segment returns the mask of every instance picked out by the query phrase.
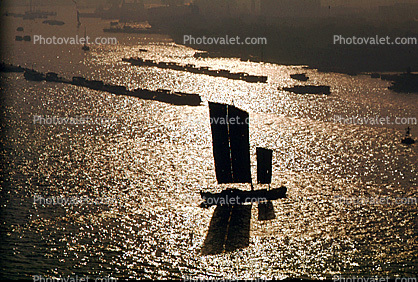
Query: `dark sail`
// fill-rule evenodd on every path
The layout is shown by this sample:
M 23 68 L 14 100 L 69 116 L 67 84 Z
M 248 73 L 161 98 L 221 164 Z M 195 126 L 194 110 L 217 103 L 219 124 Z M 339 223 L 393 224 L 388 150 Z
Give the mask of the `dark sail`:
M 272 173 L 272 150 L 262 148 L 258 148 L 256 149 L 257 157 L 257 183 L 260 184 L 269 184 L 271 183 Z
M 249 144 L 249 114 L 237 108 L 229 105 L 209 102 L 210 117 L 212 134 L 216 176 L 219 184 L 232 183 L 251 183 L 250 151 Z
M 212 132 L 213 146 L 213 150 L 215 165 L 215 170 L 218 183 L 222 184 L 227 183 L 233 183 L 232 172 L 232 167 L 230 151 L 229 142 L 229 138 L 228 127 L 227 123 L 222 121 L 227 120 L 227 106 L 223 104 L 213 103 L 209 102 L 210 118 Z
M 249 132 L 249 114 L 233 106 L 228 105 L 229 130 L 229 134 L 231 153 L 232 161 L 233 177 L 234 183 L 251 183 L 251 172 L 250 155 Z

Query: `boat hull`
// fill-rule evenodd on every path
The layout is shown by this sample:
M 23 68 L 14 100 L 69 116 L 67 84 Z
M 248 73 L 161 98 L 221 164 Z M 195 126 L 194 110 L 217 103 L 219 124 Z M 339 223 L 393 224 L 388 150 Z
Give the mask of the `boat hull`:
M 411 145 L 415 143 L 415 140 L 409 137 L 407 138 L 402 139 L 401 143 L 407 145 Z
M 321 85 L 317 86 L 313 85 L 307 85 L 303 86 L 299 85 L 298 86 L 290 87 L 285 87 L 281 89 L 279 87 L 279 90 L 282 90 L 295 93 L 298 94 L 323 94 L 327 95 L 331 94 L 330 87 L 328 86 Z
M 204 201 L 200 206 L 206 207 L 214 205 L 239 205 L 249 203 L 258 203 L 262 202 L 275 200 L 283 198 L 286 198 L 287 188 L 283 186 L 279 188 L 255 190 L 251 191 L 244 191 L 237 189 L 227 189 L 219 193 L 200 192 L 201 196 Z

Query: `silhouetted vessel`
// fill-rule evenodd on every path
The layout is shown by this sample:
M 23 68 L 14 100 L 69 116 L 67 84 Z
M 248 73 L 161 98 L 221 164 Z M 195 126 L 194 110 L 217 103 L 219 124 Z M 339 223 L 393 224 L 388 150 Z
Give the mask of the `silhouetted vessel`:
M 223 77 L 237 80 L 241 80 L 252 83 L 266 83 L 268 78 L 267 76 L 260 76 L 250 75 L 246 73 L 241 72 L 237 73 L 233 73 L 228 70 L 223 69 L 219 70 L 212 70 L 207 67 L 197 67 L 193 64 L 181 65 L 177 63 L 171 62 L 158 62 L 151 60 L 145 60 L 141 58 L 122 58 L 122 61 L 130 63 L 133 65 L 139 66 L 156 67 L 160 68 L 177 70 L 181 71 L 185 71 L 197 74 L 201 74 L 218 77 Z
M 172 91 L 167 89 L 151 90 L 139 88 L 134 90 L 128 90 L 126 86 L 106 84 L 100 80 L 89 80 L 81 76 L 75 76 L 70 80 L 58 76 L 58 74 L 54 72 L 49 72 L 45 74 L 34 70 L 1 62 L 0 65 L 0 72 L 24 72 L 24 76 L 26 80 L 35 81 L 45 81 L 65 83 L 89 88 L 90 89 L 104 91 L 118 95 L 124 95 L 150 100 L 159 101 L 176 105 L 180 105 L 199 106 L 202 102 L 201 97 L 197 94 L 192 94 Z
M 46 20 L 42 22 L 43 24 L 56 25 L 60 26 L 65 24 L 65 22 L 56 20 Z
M 309 76 L 308 78 L 305 73 L 300 73 L 302 74 L 292 74 L 289 76 L 293 79 L 301 81 L 305 81 L 309 80 Z
M 38 18 L 45 19 L 49 16 L 56 16 L 56 12 L 38 11 L 27 11 L 29 12 L 25 12 L 24 16 L 23 14 L 23 19 L 26 20 L 33 20 Z
M 394 78 L 394 80 L 389 88 L 391 90 L 396 91 L 394 92 L 413 93 L 418 93 L 418 74 L 415 74 L 408 72 L 400 75 Z
M 135 27 L 127 25 L 125 25 L 122 27 L 112 25 L 108 28 L 104 28 L 103 30 L 104 32 L 113 33 L 117 33 L 136 34 L 145 34 L 158 33 L 158 31 L 154 29 L 151 28 Z
M 406 145 L 410 145 L 415 143 L 415 141 L 411 136 L 410 132 L 410 128 L 408 127 L 406 131 L 405 138 L 401 140 L 401 143 Z
M 30 0 L 28 4 L 29 4 L 29 11 L 26 11 L 24 15 L 22 15 L 23 19 L 26 20 L 33 20 L 39 18 L 46 18 L 49 16 L 56 16 L 57 14 L 56 12 L 52 12 L 46 11 L 34 10 L 37 8 L 32 6 L 34 6 L 32 2 L 32 0 Z
M 45 76 L 41 73 L 34 70 L 27 69 L 26 71 L 25 69 L 24 75 L 25 79 L 32 81 L 40 81 L 45 80 Z
M 207 52 L 195 52 L 194 57 L 195 58 L 209 58 L 209 53 Z
M 251 175 L 250 155 L 249 132 L 249 117 L 248 113 L 231 105 L 209 102 L 209 106 L 212 134 L 216 177 L 219 184 L 223 184 L 246 183 L 251 184 L 251 191 L 245 191 L 233 188 L 228 188 L 219 193 L 200 192 L 201 196 L 204 200 L 201 206 L 206 207 L 213 205 L 238 205 L 248 203 L 254 203 L 260 200 L 274 200 L 286 197 L 287 188 L 283 187 L 272 189 L 253 190 Z M 261 167 L 258 172 L 263 181 L 261 182 L 270 182 L 271 178 L 271 169 L 267 163 L 266 167 Z
M 304 85 L 306 86 L 300 85 L 296 85 L 298 86 L 289 87 L 279 88 L 279 90 L 282 90 L 295 93 L 298 94 L 325 94 L 327 95 L 331 93 L 330 88 L 330 86 L 324 86 L 322 85 L 318 86 L 312 85 Z
M 60 78 L 59 78 L 57 73 L 53 72 L 49 72 L 47 73 L 46 74 L 45 79 L 46 81 L 55 82 L 59 82 L 60 80 Z
M 25 70 L 26 69 L 20 66 L 16 66 L 11 64 L 6 64 L 2 62 L 1 64 L 0 62 L 0 72 L 24 72 Z

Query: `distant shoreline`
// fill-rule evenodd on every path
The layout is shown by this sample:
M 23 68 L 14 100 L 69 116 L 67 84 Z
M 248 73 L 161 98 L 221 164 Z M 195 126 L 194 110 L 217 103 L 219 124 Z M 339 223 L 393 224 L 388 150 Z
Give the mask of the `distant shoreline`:
M 342 63 L 337 66 L 331 66 L 331 63 L 326 64 L 307 62 L 301 62 L 297 60 L 293 61 L 288 61 L 290 60 L 283 61 L 278 58 L 262 58 L 250 52 L 244 54 L 238 51 L 237 52 L 224 50 L 222 51 L 210 48 L 210 46 L 205 46 L 205 47 L 187 44 L 183 44 L 181 41 L 173 39 L 176 44 L 187 46 L 201 52 L 207 53 L 209 58 L 238 58 L 242 61 L 262 62 L 267 63 L 289 66 L 303 66 L 307 69 L 315 69 L 320 72 L 348 74 L 349 75 L 355 75 L 373 73 L 396 73 L 398 74 L 406 72 L 407 64 L 399 65 L 392 65 L 390 62 L 385 65 L 379 64 L 374 64 L 368 60 L 367 66 L 362 66 L 354 67 L 348 63 L 346 64 Z M 418 72 L 418 69 L 414 70 Z
M 235 57 L 247 60 L 285 65 L 301 65 L 324 72 L 330 72 L 352 74 L 379 72 L 405 72 L 407 68 L 411 68 L 413 72 L 418 70 L 418 45 L 393 45 L 389 44 L 375 45 L 371 44 L 353 45 L 333 44 L 333 34 L 342 34 L 346 37 L 353 36 L 371 36 L 376 35 L 389 37 L 393 39 L 399 37 L 413 37 L 418 38 L 418 22 L 410 22 L 391 25 L 384 23 L 370 23 L 363 19 L 355 21 L 334 19 L 318 20 L 308 20 L 304 22 L 277 22 L 273 24 L 268 24 L 256 22 L 250 23 L 236 19 L 231 19 L 221 22 L 211 22 L 197 21 L 193 23 L 181 22 L 172 26 L 160 25 L 161 29 L 172 38 L 175 43 L 187 46 L 198 50 L 207 51 L 210 57 Z M 242 39 L 247 37 L 254 38 L 267 38 L 267 44 L 261 45 L 245 45 L 241 44 L 229 45 L 216 44 L 210 45 L 198 45 L 183 41 L 184 35 L 190 35 L 195 38 L 210 37 L 228 37 L 238 36 Z

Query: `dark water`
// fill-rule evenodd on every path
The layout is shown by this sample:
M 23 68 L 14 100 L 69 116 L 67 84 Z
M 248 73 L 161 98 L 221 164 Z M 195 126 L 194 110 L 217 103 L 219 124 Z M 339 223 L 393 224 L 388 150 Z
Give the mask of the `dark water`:
M 84 35 L 84 28 L 76 29 L 73 11 L 69 8 L 59 13 L 66 23 L 63 27 L 43 25 L 40 19 L 34 22 L 8 18 L 5 61 L 34 68 L 43 72 L 54 71 L 68 78 L 79 75 L 133 88 L 141 87 L 152 89 L 164 88 L 201 95 L 204 102 L 200 107 L 178 106 L 126 97 L 69 85 L 26 81 L 21 74 L 3 74 L 2 97 L 2 155 L 1 262 L 2 277 L 23 278 L 38 275 L 57 277 L 84 275 L 92 277 L 171 278 L 286 278 L 290 277 L 329 278 L 335 275 L 395 277 L 414 276 L 418 267 L 417 230 L 417 204 L 404 204 L 354 205 L 335 200 L 379 197 L 417 199 L 417 146 L 406 147 L 400 144 L 406 125 L 361 126 L 331 122 L 336 115 L 398 118 L 407 117 L 417 118 L 418 100 L 416 95 L 395 93 L 386 89 L 389 83 L 363 75 L 353 77 L 334 73 L 322 73 L 300 67 L 244 62 L 234 59 L 193 59 L 194 50 L 174 44 L 164 35 L 116 35 L 119 45 L 92 46 L 90 52 L 84 53 L 79 46 L 48 46 L 14 41 L 16 26 L 23 26 L 31 34 L 66 36 Z M 249 247 L 215 255 L 205 255 L 202 250 L 214 209 L 200 209 L 199 190 L 220 191 L 215 179 L 207 101 L 231 103 L 250 112 L 250 137 L 253 172 L 255 172 L 255 148 L 261 146 L 273 149 L 273 184 L 288 186 L 288 198 L 274 202 L 276 218 L 270 221 L 257 221 L 257 206 L 252 206 Z M 255 84 L 176 71 L 132 66 L 120 61 L 129 55 L 165 61 L 174 61 L 269 76 L 268 84 Z M 298 95 L 281 91 L 276 88 L 298 84 L 288 76 L 294 72 L 307 72 L 312 83 L 331 85 L 331 96 Z M 97 124 L 62 125 L 33 124 L 35 116 L 75 117 L 79 116 L 100 117 L 113 121 Z M 33 203 L 36 197 L 55 197 L 83 197 L 112 199 L 110 203 L 100 204 L 50 205 Z M 100 32 L 109 22 L 85 19 L 90 36 L 115 36 Z M 418 136 L 417 126 L 411 125 L 413 135 Z M 140 48 L 150 50 L 141 54 Z

